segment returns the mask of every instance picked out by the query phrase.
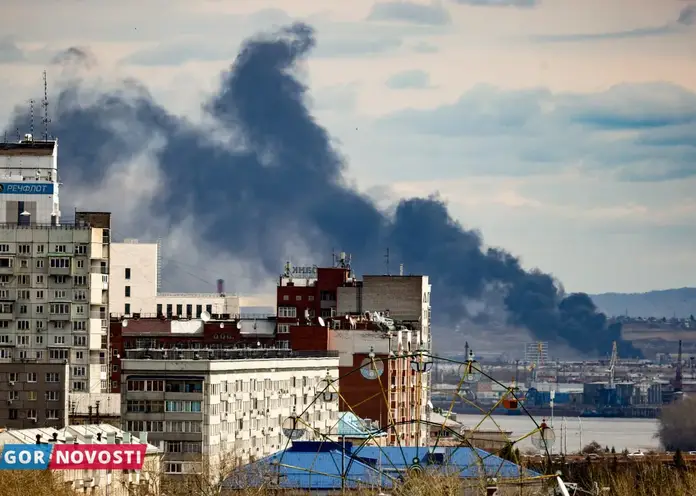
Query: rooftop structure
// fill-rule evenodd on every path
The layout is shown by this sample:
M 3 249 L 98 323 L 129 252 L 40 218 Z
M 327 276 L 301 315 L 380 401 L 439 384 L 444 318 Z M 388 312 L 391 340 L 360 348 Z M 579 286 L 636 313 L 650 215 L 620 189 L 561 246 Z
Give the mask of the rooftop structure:
M 337 491 L 343 489 L 374 488 L 384 489 L 393 487 L 399 483 L 401 477 L 414 470 L 452 475 L 470 479 L 519 479 L 535 477 L 540 475 L 482 450 L 467 447 L 443 448 L 380 446 L 356 446 L 349 443 L 307 442 L 294 441 L 291 447 L 248 465 L 229 478 L 224 485 L 230 489 L 259 486 L 318 491 Z
M 58 173 L 57 166 L 58 140 L 36 141 L 31 134 L 27 134 L 15 143 L 0 143 L 0 224 L 27 225 L 31 224 L 56 225 L 60 218 Z

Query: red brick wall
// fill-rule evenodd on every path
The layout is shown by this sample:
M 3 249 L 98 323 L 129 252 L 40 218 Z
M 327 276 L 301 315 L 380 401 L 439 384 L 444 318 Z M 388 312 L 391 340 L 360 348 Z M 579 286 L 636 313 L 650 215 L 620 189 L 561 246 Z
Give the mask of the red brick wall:
M 389 367 L 391 362 L 382 357 L 384 365 L 384 371 L 379 379 L 370 380 L 363 377 L 359 368 L 362 362 L 368 354 L 354 354 L 352 367 L 339 367 L 339 389 L 341 396 L 339 403 L 339 411 L 351 411 L 361 418 L 379 421 L 381 426 L 385 427 L 389 425 L 389 410 L 387 401 L 389 397 Z

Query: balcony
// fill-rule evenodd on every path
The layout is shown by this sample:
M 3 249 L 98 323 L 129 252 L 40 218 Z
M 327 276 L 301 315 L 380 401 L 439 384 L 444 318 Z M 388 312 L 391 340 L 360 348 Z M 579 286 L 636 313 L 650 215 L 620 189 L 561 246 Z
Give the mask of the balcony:
M 15 319 L 14 312 L 14 305 L 10 304 L 0 304 L 0 320 L 13 320 Z
M 0 289 L 0 302 L 12 302 L 16 301 L 17 297 L 16 290 L 12 289 Z
M 54 321 L 67 321 L 71 320 L 71 305 L 68 303 L 51 303 L 49 306 L 49 320 Z
M 15 260 L 14 255 L 10 256 L 3 254 L 3 256 L 0 256 L 0 274 L 13 274 L 14 272 L 13 268 Z
M 48 271 L 49 275 L 57 275 L 72 276 L 72 262 L 71 257 L 66 254 L 54 254 L 49 256 Z
M 71 314 L 69 313 L 55 313 L 51 312 L 50 314 L 49 312 L 49 320 L 52 321 L 70 321 L 71 319 Z
M 293 351 L 289 349 L 271 348 L 232 348 L 228 349 L 139 349 L 125 350 L 125 359 L 168 360 L 237 360 L 260 359 L 307 358 L 318 358 L 339 357 L 339 352 L 335 350 L 317 351 Z

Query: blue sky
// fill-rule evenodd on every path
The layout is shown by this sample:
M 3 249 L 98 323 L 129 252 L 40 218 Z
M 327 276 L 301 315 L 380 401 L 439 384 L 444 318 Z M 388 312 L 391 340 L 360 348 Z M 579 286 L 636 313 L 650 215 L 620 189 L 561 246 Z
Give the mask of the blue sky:
M 233 61 L 243 40 L 249 35 L 300 19 L 316 28 L 318 45 L 303 68 L 302 78 L 310 88 L 312 112 L 331 134 L 348 163 L 347 178 L 386 209 L 399 197 L 439 194 L 462 225 L 480 230 L 487 244 L 503 247 L 521 257 L 524 265 L 554 273 L 568 290 L 594 292 L 616 291 L 631 292 L 692 285 L 696 271 L 696 224 L 696 63 L 696 3 L 680 0 L 573 0 L 448 0 L 425 2 L 250 1 L 126 0 L 108 3 L 40 0 L 28 7 L 25 1 L 5 0 L 0 25 L 0 117 L 6 122 L 14 106 L 41 91 L 41 72 L 46 66 L 55 86 L 72 76 L 49 62 L 66 47 L 83 47 L 89 54 L 89 68 L 80 70 L 97 91 L 124 77 L 137 78 L 169 109 L 193 120 L 201 118 L 200 103 L 219 83 L 219 74 Z M 95 201 L 123 216 L 137 216 L 136 208 L 126 208 L 107 189 L 97 192 L 81 191 L 83 205 Z M 131 175 L 149 167 L 141 156 L 127 170 L 136 195 L 146 197 L 152 190 Z M 180 238 L 170 243 L 188 250 Z M 220 265 L 235 263 L 223 258 Z

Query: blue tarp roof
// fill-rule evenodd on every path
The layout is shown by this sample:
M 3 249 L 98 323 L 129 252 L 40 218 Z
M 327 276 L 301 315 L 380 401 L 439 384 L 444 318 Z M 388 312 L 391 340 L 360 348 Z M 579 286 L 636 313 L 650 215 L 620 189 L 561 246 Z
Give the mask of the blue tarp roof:
M 449 475 L 459 474 L 463 478 L 493 477 L 500 478 L 526 478 L 540 475 L 482 450 L 465 447 L 456 448 L 400 447 L 396 446 L 382 447 L 376 446 L 354 447 L 347 442 L 343 453 L 339 443 L 295 441 L 291 447 L 245 466 L 233 474 L 224 484 L 229 488 L 245 488 L 263 485 L 275 487 L 308 490 L 338 490 L 342 488 L 342 474 L 345 474 L 344 488 L 353 488 L 369 486 L 390 487 L 406 472 L 416 466 L 426 472 L 435 471 Z

